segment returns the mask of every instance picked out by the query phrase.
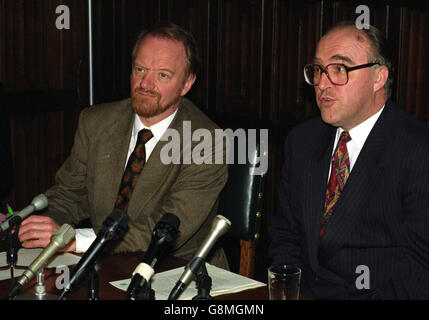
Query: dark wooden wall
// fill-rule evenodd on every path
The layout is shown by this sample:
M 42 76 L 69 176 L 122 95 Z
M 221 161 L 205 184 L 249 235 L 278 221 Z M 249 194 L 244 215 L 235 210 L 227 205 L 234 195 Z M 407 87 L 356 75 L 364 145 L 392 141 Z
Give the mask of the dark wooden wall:
M 395 81 L 393 99 L 411 114 L 424 121 L 429 121 L 429 41 L 429 10 L 422 1 L 314 0 L 93 0 L 94 73 L 94 95 L 95 103 L 117 100 L 129 96 L 130 51 L 137 32 L 159 20 L 171 20 L 190 30 L 195 36 L 200 47 L 203 65 L 197 81 L 188 96 L 224 128 L 269 128 L 269 170 L 266 176 L 265 209 L 263 213 L 263 229 L 257 250 L 256 278 L 265 282 L 268 239 L 266 231 L 275 213 L 277 185 L 282 162 L 282 145 L 289 129 L 294 125 L 318 114 L 312 89 L 304 84 L 302 67 L 312 59 L 318 39 L 329 26 L 340 20 L 358 18 L 355 10 L 358 5 L 365 4 L 370 8 L 371 23 L 385 32 L 393 44 L 395 60 Z M 0 0 L 0 83 L 4 84 L 6 95 L 6 107 L 10 115 L 12 148 L 15 177 L 12 191 L 5 200 L 18 209 L 28 204 L 32 198 L 52 185 L 55 172 L 70 152 L 79 112 L 89 101 L 88 87 L 87 0 Z M 54 26 L 57 15 L 54 10 L 60 3 L 70 7 L 71 19 L 70 29 L 59 30 Z

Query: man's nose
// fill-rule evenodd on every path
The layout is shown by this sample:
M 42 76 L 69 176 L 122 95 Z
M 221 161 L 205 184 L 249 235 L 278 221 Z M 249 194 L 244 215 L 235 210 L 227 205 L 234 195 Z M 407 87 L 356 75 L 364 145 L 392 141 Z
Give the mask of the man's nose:
M 141 88 L 150 90 L 154 89 L 154 75 L 150 72 L 148 72 L 142 76 L 139 84 Z
M 323 90 L 331 86 L 332 84 L 332 83 L 328 77 L 327 73 L 325 71 L 321 74 L 318 86 L 321 90 Z

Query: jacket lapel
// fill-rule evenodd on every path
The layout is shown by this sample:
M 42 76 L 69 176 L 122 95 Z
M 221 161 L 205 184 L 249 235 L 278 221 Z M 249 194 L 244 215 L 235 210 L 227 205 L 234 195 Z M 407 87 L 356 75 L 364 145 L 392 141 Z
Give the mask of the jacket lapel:
M 364 208 L 373 191 L 382 172 L 379 168 L 386 164 L 385 162 L 386 148 L 388 146 L 387 135 L 392 122 L 391 111 L 387 103 L 385 108 L 370 133 L 361 151 L 353 169 L 338 201 L 334 208 L 333 214 L 329 220 L 319 247 L 318 254 L 319 262 L 324 263 L 337 251 L 352 232 L 359 214 Z
M 128 106 L 126 114 L 114 114 L 118 121 L 107 130 L 103 140 L 98 143 L 100 148 L 97 155 L 100 159 L 97 160 L 95 188 L 95 195 L 100 195 L 94 200 L 96 208 L 102 208 L 101 212 L 106 212 L 106 216 L 112 211 L 114 206 L 121 181 L 126 163 L 126 158 L 128 151 L 133 125 L 134 117 L 131 106 L 127 103 Z M 118 106 L 118 109 L 124 110 Z
M 311 158 L 309 158 L 308 171 L 305 176 L 303 195 L 305 197 L 303 211 L 305 213 L 303 216 L 308 252 L 308 258 L 313 269 L 316 273 L 318 267 L 317 254 L 317 249 L 321 225 L 321 221 L 327 184 L 328 175 L 336 129 L 330 126 L 326 126 L 326 129 L 318 143 L 318 148 Z

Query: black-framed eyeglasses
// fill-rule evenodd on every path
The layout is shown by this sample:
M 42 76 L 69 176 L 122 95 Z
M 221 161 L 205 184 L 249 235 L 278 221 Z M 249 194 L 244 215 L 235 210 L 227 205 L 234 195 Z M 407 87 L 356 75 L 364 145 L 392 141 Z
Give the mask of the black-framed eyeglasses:
M 323 68 L 320 64 L 307 64 L 304 68 L 304 75 L 306 82 L 310 85 L 315 86 L 319 85 L 322 73 L 325 73 L 332 84 L 337 85 L 346 85 L 349 79 L 348 73 L 355 70 L 371 67 L 375 65 L 382 65 L 377 62 L 369 63 L 351 67 L 347 67 L 346 65 L 339 63 L 332 63 Z

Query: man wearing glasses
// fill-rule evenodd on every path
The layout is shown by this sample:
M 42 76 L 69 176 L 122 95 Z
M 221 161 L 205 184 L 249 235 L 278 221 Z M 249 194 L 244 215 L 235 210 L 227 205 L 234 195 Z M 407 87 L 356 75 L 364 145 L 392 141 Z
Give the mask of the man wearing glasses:
M 323 299 L 429 299 L 429 126 L 405 113 L 389 99 L 393 75 L 389 49 L 382 33 L 374 27 L 360 30 L 351 23 L 340 23 L 329 30 L 319 41 L 313 63 L 304 66 L 305 81 L 314 87 L 316 100 L 321 116 L 303 123 L 290 132 L 285 143 L 285 159 L 279 191 L 279 208 L 270 230 L 271 239 L 270 250 L 272 265 L 295 264 L 302 269 L 301 291 L 304 296 Z

